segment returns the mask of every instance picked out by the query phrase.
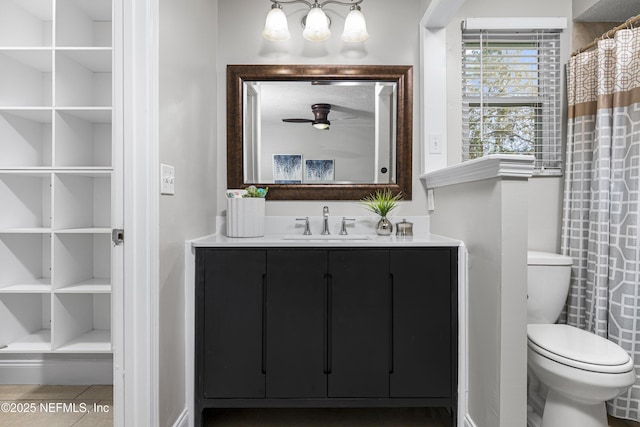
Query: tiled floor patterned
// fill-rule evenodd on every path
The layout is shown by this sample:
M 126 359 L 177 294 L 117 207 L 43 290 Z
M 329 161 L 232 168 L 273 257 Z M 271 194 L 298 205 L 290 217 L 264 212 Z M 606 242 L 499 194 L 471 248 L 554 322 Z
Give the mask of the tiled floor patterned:
M 0 385 L 0 427 L 10 426 L 15 427 L 102 427 L 113 426 L 113 393 L 112 386 L 96 385 L 92 386 L 80 385 Z

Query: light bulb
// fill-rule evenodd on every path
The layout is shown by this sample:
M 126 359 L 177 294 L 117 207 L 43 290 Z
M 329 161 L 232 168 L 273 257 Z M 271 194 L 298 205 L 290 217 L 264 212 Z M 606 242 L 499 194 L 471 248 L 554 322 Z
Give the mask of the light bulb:
M 274 5 L 267 15 L 264 29 L 262 34 L 265 39 L 272 41 L 285 41 L 290 39 L 290 33 L 288 29 L 288 25 L 286 15 L 278 4 L 274 4 Z
M 360 10 L 359 6 L 354 6 L 346 17 L 342 39 L 346 42 L 361 42 L 367 40 L 369 37 L 366 26 L 366 21 L 364 16 Z
M 331 33 L 328 27 L 328 21 L 327 17 L 320 7 L 312 7 L 306 18 L 305 28 L 303 32 L 303 37 L 310 41 L 322 41 L 326 40 L 330 37 Z

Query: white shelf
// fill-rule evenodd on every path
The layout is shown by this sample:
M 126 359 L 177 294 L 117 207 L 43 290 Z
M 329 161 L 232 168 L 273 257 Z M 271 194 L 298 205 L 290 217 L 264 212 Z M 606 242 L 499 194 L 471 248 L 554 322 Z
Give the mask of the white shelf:
M 112 163 L 112 109 L 97 109 L 85 110 L 68 109 L 56 111 L 56 144 L 55 167 L 110 167 Z
M 51 0 L 0 0 L 0 46 L 29 46 L 38 47 L 51 46 L 52 40 L 52 24 L 53 8 Z
M 51 228 L 51 175 L 46 173 L 3 171 L 0 175 L 0 213 L 0 229 L 31 228 Z
M 51 228 L 2 228 L 0 231 L 0 235 L 3 234 L 48 234 L 52 232 Z
M 58 229 L 54 232 L 61 235 L 64 234 L 111 234 L 112 229 L 108 228 L 103 228 L 95 227 L 93 228 L 78 228 L 62 229 Z
M 7 346 L 4 351 L 16 350 L 27 347 L 33 351 L 34 346 L 41 350 L 50 350 L 50 340 L 46 334 L 51 324 L 51 294 L 35 294 L 31 293 L 21 294 L 6 293 L 8 294 L 0 294 L 0 317 L 3 321 L 0 330 L 0 348 Z
M 0 353 L 49 353 L 51 350 L 51 329 L 42 329 L 6 344 L 3 344 L 7 347 L 0 348 Z
M 11 84 L 3 84 L 0 93 L 0 107 L 22 107 L 26 106 L 37 107 L 52 106 L 52 52 L 25 50 L 1 50 L 0 55 L 0 80 Z
M 111 342 L 111 334 L 110 330 L 99 330 L 95 329 L 87 332 L 80 336 L 57 348 L 55 352 L 76 353 L 109 353 L 112 351 Z
M 51 274 L 51 239 L 49 234 L 31 233 L 0 233 L 0 240 L 0 282 L 0 290 L 16 286 L 47 285 L 50 292 Z
M 70 60 L 95 73 L 111 73 L 112 69 L 112 52 L 111 48 L 94 48 L 90 49 L 80 48 L 68 48 L 64 49 L 57 49 L 56 54 L 57 60 L 63 59 Z
M 92 278 L 77 283 L 71 284 L 61 288 L 56 289 L 56 293 L 106 293 L 111 293 L 111 286 L 110 279 L 106 278 Z
M 57 294 L 54 299 L 53 310 L 54 316 L 52 342 L 53 351 L 65 352 L 72 351 L 99 352 L 104 351 L 111 351 L 110 338 L 110 310 L 111 306 L 109 294 Z
M 53 247 L 54 259 L 54 273 L 53 288 L 56 292 L 72 286 L 85 286 L 110 283 L 111 275 L 111 242 L 109 234 L 98 234 L 73 233 L 69 234 L 56 234 Z
M 0 293 L 14 293 L 18 294 L 35 293 L 35 294 L 42 293 L 47 293 L 51 292 L 51 278 L 41 278 L 27 281 L 18 284 L 2 287 L 0 287 Z
M 56 29 L 56 41 L 58 46 L 67 46 L 110 47 L 112 38 L 112 6 L 110 1 L 57 0 Z
M 110 68 L 104 64 L 107 57 L 110 65 L 111 55 L 110 51 L 100 51 L 96 52 L 88 51 L 61 51 L 56 53 L 56 106 L 77 108 L 86 107 L 110 107 L 112 103 L 112 74 Z
M 113 156 L 113 0 L 0 0 L 0 353 L 111 353 L 111 252 Z
M 6 109 L 0 110 L 0 153 L 0 167 L 50 167 L 52 163 L 52 110 L 44 108 L 28 109 Z
M 56 111 L 65 113 L 66 114 L 91 123 L 98 124 L 112 124 L 112 107 L 86 107 L 82 108 L 64 107 L 56 107 Z
M 95 171 L 93 172 L 72 172 L 56 173 L 54 183 L 54 197 L 56 202 L 54 209 L 54 229 L 101 228 L 110 228 L 111 220 L 111 173 Z
M 52 115 L 51 117 L 52 107 L 44 107 L 16 106 L 14 107 L 4 107 L 0 108 L 0 114 L 7 114 L 29 120 L 34 122 L 43 123 L 52 123 Z

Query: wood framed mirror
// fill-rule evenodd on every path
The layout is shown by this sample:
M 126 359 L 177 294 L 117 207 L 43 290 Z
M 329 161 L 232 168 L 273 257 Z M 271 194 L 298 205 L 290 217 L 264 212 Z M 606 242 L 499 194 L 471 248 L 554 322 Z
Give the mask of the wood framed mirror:
M 268 200 L 358 200 L 377 190 L 390 190 L 395 194 L 402 191 L 404 200 L 411 200 L 412 175 L 413 89 L 412 66 L 378 65 L 228 65 L 227 70 L 227 187 L 240 189 L 253 185 L 269 188 Z

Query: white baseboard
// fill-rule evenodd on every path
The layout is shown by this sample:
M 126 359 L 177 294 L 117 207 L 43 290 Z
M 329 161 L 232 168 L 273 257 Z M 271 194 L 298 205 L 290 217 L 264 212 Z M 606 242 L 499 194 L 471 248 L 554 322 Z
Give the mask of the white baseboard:
M 476 427 L 476 425 L 471 418 L 469 414 L 465 414 L 465 416 L 463 422 L 463 426 L 466 427 Z
M 40 384 L 73 385 L 113 384 L 113 363 L 111 358 L 104 358 L 92 359 L 71 357 L 71 358 L 47 360 L 39 359 L 6 359 L 0 360 L 0 384 Z
M 184 408 L 182 412 L 173 424 L 173 427 L 188 427 L 189 423 L 188 409 Z

